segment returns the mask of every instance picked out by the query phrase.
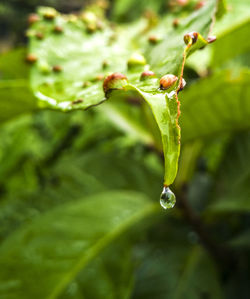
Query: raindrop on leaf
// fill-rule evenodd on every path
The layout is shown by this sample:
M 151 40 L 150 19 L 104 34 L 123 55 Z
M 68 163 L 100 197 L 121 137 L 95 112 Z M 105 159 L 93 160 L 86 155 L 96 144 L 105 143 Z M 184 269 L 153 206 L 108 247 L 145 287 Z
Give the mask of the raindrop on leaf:
M 164 209 L 173 208 L 176 202 L 176 198 L 174 193 L 167 187 L 164 186 L 160 198 L 160 203 L 161 205 Z

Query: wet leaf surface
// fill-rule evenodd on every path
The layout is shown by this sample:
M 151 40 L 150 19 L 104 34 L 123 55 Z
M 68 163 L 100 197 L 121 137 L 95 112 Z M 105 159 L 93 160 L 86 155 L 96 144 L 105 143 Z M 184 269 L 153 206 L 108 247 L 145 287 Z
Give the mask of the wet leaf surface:
M 109 245 L 113 241 L 127 230 L 146 217 L 151 214 L 159 211 L 158 205 L 153 204 L 143 195 L 139 193 L 129 192 L 117 192 L 119 191 L 99 194 L 60 207 L 50 211 L 18 230 L 2 244 L 0 262 L 1 268 L 6 270 L 0 272 L 1 287 L 0 288 L 0 297 L 5 298 L 57 298 L 86 266 Z

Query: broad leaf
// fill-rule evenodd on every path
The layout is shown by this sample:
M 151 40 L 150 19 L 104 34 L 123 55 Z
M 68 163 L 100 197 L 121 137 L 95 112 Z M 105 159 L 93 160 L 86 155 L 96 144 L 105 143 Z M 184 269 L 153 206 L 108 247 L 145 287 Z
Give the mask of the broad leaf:
M 236 0 L 226 0 L 226 9 L 227 11 L 223 18 L 219 20 L 215 23 L 214 29 L 214 33 L 220 37 L 229 33 L 230 35 L 230 31 L 244 23 L 248 20 L 249 20 L 250 14 L 248 8 L 249 4 L 248 0 L 234 1 Z
M 0 81 L 0 122 L 4 122 L 11 118 L 15 117 L 21 114 L 33 112 L 38 108 L 36 99 L 33 94 L 29 87 L 29 82 L 26 80 L 4 80 Z
M 19 79 L 26 79 L 28 78 L 29 70 L 29 66 L 25 60 L 26 59 L 27 51 L 25 48 L 18 48 L 5 53 L 0 55 L 0 79 L 2 80 L 6 80 L 6 79 L 10 80 Z
M 77 279 L 70 283 L 62 295 L 59 296 L 60 299 L 102 299 L 106 298 L 113 299 L 129 299 L 134 285 L 134 262 L 132 252 L 132 246 L 127 238 L 124 240 L 120 239 L 106 249 L 88 265 L 84 269 L 78 276 Z
M 219 172 L 216 183 L 216 188 L 213 194 L 213 198 L 217 200 L 211 204 L 208 208 L 209 211 L 215 213 L 236 213 L 245 212 L 249 213 L 250 209 L 250 198 L 249 183 L 250 173 L 249 168 L 250 146 L 249 131 L 246 133 L 237 134 L 237 135 L 228 146 L 228 151 L 221 163 L 222 166 Z
M 198 52 L 193 55 L 188 62 L 188 64 L 203 76 L 208 74 L 209 67 L 219 67 L 224 66 L 234 58 L 230 67 L 235 68 L 235 58 L 242 54 L 250 52 L 250 41 L 246 37 L 249 31 L 250 25 L 249 1 L 247 0 L 238 1 L 232 0 L 226 0 L 226 14 L 215 22 L 213 32 L 217 39 L 217 41 L 208 48 L 203 51 Z M 225 8 L 223 10 L 223 1 L 219 1 L 219 6 L 222 5 L 222 15 Z M 246 62 L 241 66 L 246 66 L 249 60 L 247 55 Z
M 230 71 L 223 71 L 199 81 L 183 92 L 182 106 L 182 113 L 180 119 L 180 123 L 183 129 L 182 134 L 182 140 L 185 142 L 192 139 L 210 137 L 214 135 L 229 131 L 243 129 L 250 126 L 250 107 L 248 99 L 250 95 L 250 90 L 249 85 L 250 75 L 248 71 L 243 70 L 239 73 L 234 73 Z
M 90 198 L 62 206 L 45 214 L 18 230 L 3 243 L 0 249 L 0 262 L 1 268 L 0 279 L 1 283 L 0 292 L 0 297 L 5 298 L 57 298 L 76 277 L 82 269 L 116 238 L 122 234 L 136 223 L 152 213 L 158 211 L 158 206 L 151 203 L 143 196 L 137 193 L 129 192 L 131 193 L 110 192 L 93 196 Z
M 194 32 L 199 32 L 202 36 L 207 37 L 214 16 L 215 8 L 217 1 L 211 0 L 203 7 L 196 12 L 192 14 L 188 17 L 180 21 L 180 23 L 176 29 L 168 30 L 167 34 L 163 41 L 151 49 L 150 56 L 150 63 L 153 69 L 156 69 L 158 73 L 162 75 L 165 73 L 177 73 L 181 66 L 182 62 L 183 43 L 182 38 L 186 33 L 196 31 Z M 205 44 L 199 46 L 198 48 L 202 48 Z
M 229 241 L 229 245 L 233 247 L 233 248 L 237 250 L 238 249 L 244 249 L 249 250 L 250 246 L 250 232 L 248 228 L 246 231 L 244 231 L 235 237 L 233 238 Z
M 107 23 L 92 13 L 88 11 L 80 17 L 63 15 L 53 11 L 55 18 L 48 21 L 45 16 L 51 9 L 42 7 L 38 12 L 41 20 L 35 23 L 29 30 L 30 44 L 30 51 L 37 59 L 31 71 L 31 84 L 36 95 L 46 106 L 61 110 L 84 109 L 104 101 L 104 95 L 102 89 L 102 79 L 111 72 L 121 72 L 127 75 L 130 84 L 138 83 L 142 71 L 151 67 L 153 71 L 161 75 L 168 73 L 178 74 L 178 70 L 182 67 L 182 57 L 185 46 L 183 36 L 190 31 L 196 31 L 207 35 L 214 11 L 215 1 L 212 1 L 197 13 L 190 16 L 178 29 L 166 30 L 168 34 L 159 45 L 151 45 L 147 40 L 151 33 L 146 31 L 147 23 L 143 20 L 128 26 L 118 27 L 114 29 Z M 136 67 L 128 67 L 127 62 L 135 52 L 145 54 L 145 62 Z M 203 47 L 208 43 L 203 39 L 200 43 L 196 43 L 192 50 Z M 158 93 L 153 84 L 144 82 L 151 92 Z M 86 19 L 86 15 L 91 14 L 92 21 Z M 102 28 L 98 29 L 98 22 L 102 22 Z M 89 28 L 90 24 L 94 28 L 92 33 Z M 162 55 L 168 59 L 163 62 Z M 55 31 L 59 27 L 61 32 Z M 164 71 L 160 70 L 164 64 Z M 171 41 L 171 46 L 166 47 Z M 144 67 L 145 63 L 150 63 Z
M 217 37 L 217 42 L 212 45 L 212 57 L 211 62 L 213 66 L 219 66 L 240 54 L 248 52 L 250 49 L 250 42 L 248 38 L 246 38 L 250 29 L 250 24 L 249 1 L 247 0 L 238 1 L 232 0 L 227 0 L 227 12 L 225 16 L 220 20 L 215 23 L 214 29 L 214 33 Z
M 37 101 L 33 93 L 30 89 L 30 86 L 28 78 L 29 68 L 28 64 L 25 61 L 26 49 L 20 48 L 0 55 L 0 119 L 0 123 L 8 120 L 22 114 L 26 113 L 30 113 L 36 110 L 37 106 Z
M 239 55 L 243 53 L 246 53 L 250 51 L 250 39 L 246 38 L 250 30 L 250 15 L 249 19 L 242 23 L 234 27 L 231 27 L 230 30 L 225 32 L 219 36 L 216 43 L 214 43 L 213 48 L 212 65 L 218 66 Z
M 223 298 L 216 269 L 211 259 L 203 249 L 198 246 L 190 246 L 189 244 L 182 242 L 182 243 L 175 240 L 175 242 L 169 242 L 167 246 L 161 243 L 159 247 L 154 251 L 150 251 L 149 255 L 145 257 L 144 261 L 141 266 L 137 274 L 134 296 L 131 298 L 140 299 L 147 299 L 154 298 L 163 299 L 167 298 L 174 299 L 180 299 L 184 298 L 191 299 L 198 299 L 204 297 L 221 299 Z
M 74 109 L 85 109 L 98 104 L 105 100 L 102 90 L 102 79 L 110 72 L 118 71 L 126 74 L 129 84 L 123 83 L 123 90 L 109 93 L 109 98 L 121 97 L 125 93 L 132 90 L 149 104 L 161 132 L 165 159 L 165 173 L 164 184 L 168 186 L 173 183 L 177 170 L 177 164 L 180 148 L 180 132 L 178 124 L 179 106 L 177 96 L 177 91 L 180 87 L 184 62 L 182 56 L 184 50 L 185 56 L 207 44 L 206 40 L 199 35 L 197 41 L 192 42 L 184 49 L 183 35 L 189 30 L 195 30 L 207 34 L 213 17 L 216 1 L 211 1 L 200 13 L 192 15 L 177 31 L 172 30 L 159 46 L 153 48 L 149 44 L 146 37 L 141 37 L 142 32 L 147 32 L 147 24 L 142 21 L 130 27 L 121 27 L 114 30 L 104 21 L 90 11 L 85 12 L 81 17 L 76 17 L 60 15 L 55 11 L 48 8 L 40 8 L 39 15 L 41 20 L 35 23 L 29 31 L 30 41 L 30 52 L 38 59 L 31 71 L 31 77 L 32 87 L 42 106 L 68 111 Z M 172 89 L 172 93 L 167 93 L 160 90 L 157 78 L 140 81 L 141 72 L 149 68 L 147 62 L 151 64 L 152 68 L 156 73 L 173 72 L 180 75 L 179 81 Z M 142 52 L 146 57 L 140 56 L 134 56 L 134 52 Z M 168 57 L 166 61 L 162 61 L 162 53 Z M 54 16 L 48 20 L 47 14 L 51 14 Z
M 31 28 L 29 32 L 30 40 L 30 53 L 33 53 L 38 59 L 31 71 L 31 85 L 37 97 L 46 105 L 55 109 L 67 110 L 78 109 L 84 109 L 97 104 L 103 101 L 105 97 L 102 88 L 102 83 L 104 75 L 117 71 L 124 72 L 127 68 L 127 60 L 136 48 L 133 44 L 133 39 L 143 28 L 145 24 L 134 24 L 130 27 L 113 29 L 103 20 L 99 20 L 96 15 L 91 12 L 85 13 L 91 15 L 93 21 L 84 20 L 84 15 L 79 17 L 68 15 L 62 15 L 55 12 L 56 16 L 54 20 L 49 21 L 42 17 L 51 8 L 40 8 L 39 13 L 41 20 L 35 23 Z M 43 35 L 43 39 L 36 39 L 37 32 Z M 53 66 L 59 66 L 61 70 L 53 71 Z M 94 32 L 90 32 L 89 25 L 94 25 Z M 55 31 L 56 26 L 61 28 L 62 32 Z M 97 27 L 100 21 L 102 29 L 95 28 Z M 73 102 L 82 99 L 82 102 Z

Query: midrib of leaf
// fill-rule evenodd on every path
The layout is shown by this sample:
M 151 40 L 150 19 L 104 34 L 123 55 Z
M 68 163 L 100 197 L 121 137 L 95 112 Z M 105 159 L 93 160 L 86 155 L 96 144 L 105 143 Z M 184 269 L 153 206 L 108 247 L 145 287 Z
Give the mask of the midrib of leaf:
M 144 218 L 160 211 L 159 204 L 151 204 L 141 211 L 137 213 L 130 218 L 123 222 L 123 224 L 119 226 L 114 230 L 106 235 L 98 241 L 95 245 L 91 247 L 87 250 L 87 254 L 83 254 L 82 256 L 71 270 L 71 271 L 66 274 L 57 285 L 51 293 L 46 299 L 54 299 L 58 297 L 64 290 L 70 282 L 74 280 L 74 279 L 80 272 L 99 252 L 106 247 L 117 237 L 127 230 L 134 224 L 138 222 Z

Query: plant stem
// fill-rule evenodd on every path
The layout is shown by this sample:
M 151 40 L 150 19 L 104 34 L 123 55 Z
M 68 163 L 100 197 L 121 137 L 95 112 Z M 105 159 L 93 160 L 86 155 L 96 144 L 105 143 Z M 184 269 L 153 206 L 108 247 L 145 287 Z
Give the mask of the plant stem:
M 71 126 L 66 134 L 59 144 L 55 147 L 52 153 L 43 161 L 43 165 L 50 165 L 55 163 L 59 158 L 63 152 L 67 149 L 71 147 L 76 138 L 80 134 L 82 127 L 78 125 L 75 125 Z
M 205 226 L 200 217 L 192 208 L 189 203 L 186 197 L 187 193 L 187 184 L 182 187 L 181 193 L 178 197 L 178 205 L 183 214 L 183 215 L 186 220 L 197 234 L 201 242 L 204 247 L 210 254 L 213 257 L 217 264 L 221 265 L 222 264 L 227 267 L 231 267 L 235 260 L 230 249 L 217 243 L 211 236 L 208 230 Z
M 71 147 L 76 138 L 78 137 L 82 130 L 82 127 L 78 125 L 74 125 L 69 128 L 69 129 L 65 135 L 62 139 L 60 143 L 58 143 L 50 154 L 43 160 L 41 162 L 36 168 L 37 178 L 38 176 L 41 188 L 44 188 L 45 182 L 45 175 L 43 171 L 44 166 L 45 167 L 50 167 L 55 164 L 64 152 L 66 150 Z

